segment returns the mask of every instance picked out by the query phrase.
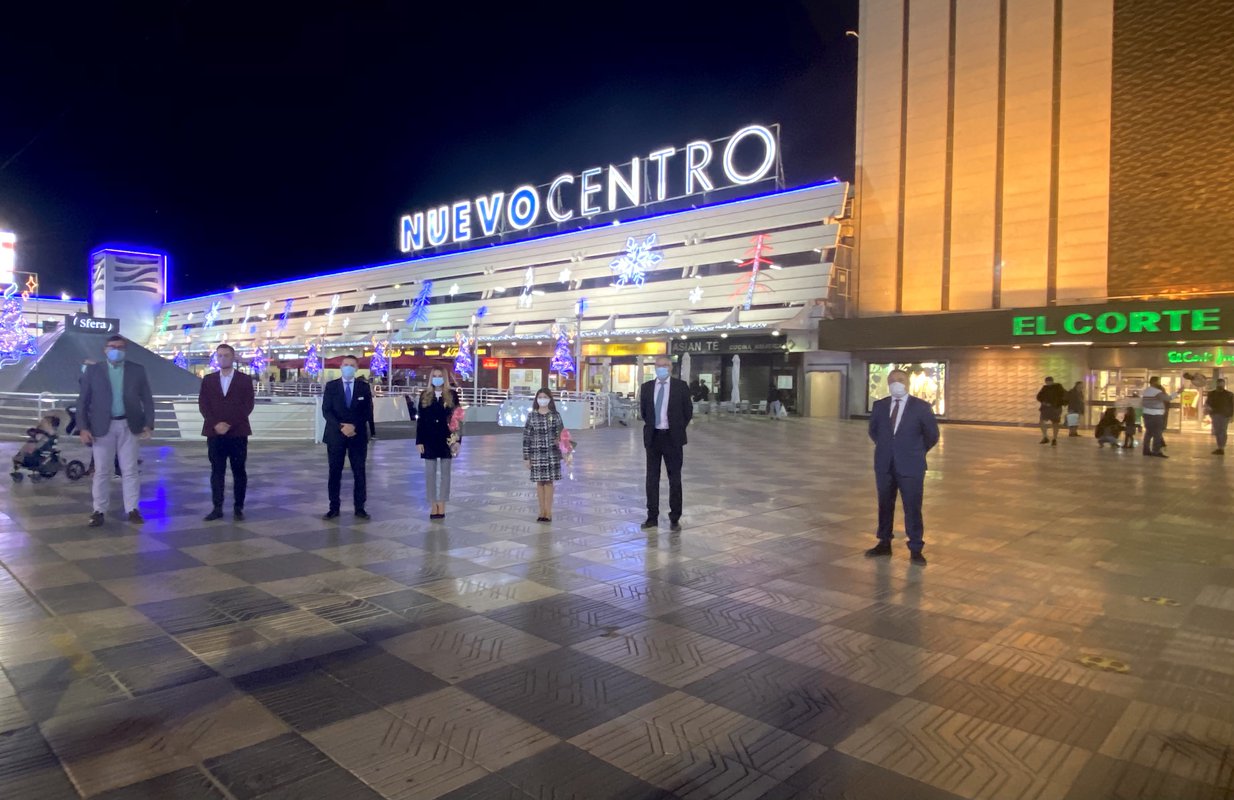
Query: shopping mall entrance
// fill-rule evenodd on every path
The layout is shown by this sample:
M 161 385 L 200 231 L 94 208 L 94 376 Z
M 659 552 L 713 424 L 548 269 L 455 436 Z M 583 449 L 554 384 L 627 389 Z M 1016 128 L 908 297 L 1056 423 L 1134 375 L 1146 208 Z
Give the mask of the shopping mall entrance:
M 1140 395 L 1152 376 L 1159 376 L 1163 388 L 1171 394 L 1179 394 L 1177 400 L 1172 404 L 1167 423 L 1167 430 L 1182 433 L 1210 433 L 1210 423 L 1203 410 L 1207 393 L 1215 387 L 1215 370 L 1179 369 L 1155 369 L 1122 367 L 1115 369 L 1096 369 L 1089 372 L 1089 405 L 1086 411 L 1088 425 L 1094 426 L 1106 408 L 1112 405 L 1118 409 L 1120 419 L 1127 406 L 1140 408 Z

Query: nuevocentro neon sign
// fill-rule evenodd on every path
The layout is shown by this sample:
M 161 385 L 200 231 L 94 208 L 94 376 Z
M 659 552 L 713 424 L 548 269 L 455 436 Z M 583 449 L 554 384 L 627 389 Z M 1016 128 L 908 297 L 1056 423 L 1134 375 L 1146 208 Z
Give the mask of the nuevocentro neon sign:
M 778 126 L 749 125 L 714 143 L 703 140 L 692 141 L 683 148 L 667 147 L 650 152 L 645 159 L 635 156 L 628 164 L 599 166 L 560 175 L 545 187 L 526 184 L 507 192 L 501 191 L 403 215 L 399 223 L 399 246 L 403 253 L 534 227 L 546 214 L 553 222 L 564 223 L 578 216 L 583 218 L 707 192 L 757 183 L 775 176 L 778 163 Z M 752 162 L 738 153 L 739 148 L 758 154 Z
M 1066 309 L 1060 309 L 1057 314 L 1012 316 L 1012 336 L 1103 335 L 1109 336 L 1125 334 L 1160 333 L 1195 333 L 1216 332 L 1221 329 L 1221 308 L 1201 308 L 1189 309 L 1109 311 L 1097 314 L 1085 312 L 1063 313 Z

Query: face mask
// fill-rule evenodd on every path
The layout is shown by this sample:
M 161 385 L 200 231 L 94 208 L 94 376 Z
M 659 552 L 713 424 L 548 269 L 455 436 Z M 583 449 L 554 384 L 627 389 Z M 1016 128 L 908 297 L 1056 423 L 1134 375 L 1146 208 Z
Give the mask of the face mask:
M 894 382 L 889 384 L 889 387 L 891 395 L 896 398 L 902 398 L 906 396 L 908 392 L 907 387 L 903 382 Z
M 668 379 L 670 370 L 666 367 L 661 367 L 657 366 L 655 369 L 655 373 L 658 379 L 663 380 Z
M 444 377 L 439 376 L 431 377 L 431 382 L 434 387 L 441 387 L 444 385 L 445 381 Z
M 81 367 L 81 371 L 83 374 L 85 373 L 87 369 L 87 365 L 83 364 Z
M 549 398 L 541 396 L 536 398 L 537 405 L 543 408 L 543 407 L 547 407 L 551 402 Z
M 123 361 L 125 357 L 125 351 L 122 349 L 110 348 L 106 351 L 106 355 L 109 361 L 113 363 L 119 363 Z
M 350 365 L 345 365 L 341 367 L 341 373 L 344 379 L 348 380 L 352 380 L 356 373 L 357 367 Z

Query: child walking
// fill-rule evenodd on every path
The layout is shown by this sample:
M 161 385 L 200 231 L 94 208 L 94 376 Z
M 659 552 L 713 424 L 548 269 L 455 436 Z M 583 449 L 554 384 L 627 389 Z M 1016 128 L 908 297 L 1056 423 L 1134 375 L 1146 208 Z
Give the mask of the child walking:
M 1135 409 L 1132 407 L 1128 407 L 1125 413 L 1122 421 L 1124 434 L 1123 449 L 1129 449 L 1134 447 L 1135 441 L 1135 434 L 1137 426 Z

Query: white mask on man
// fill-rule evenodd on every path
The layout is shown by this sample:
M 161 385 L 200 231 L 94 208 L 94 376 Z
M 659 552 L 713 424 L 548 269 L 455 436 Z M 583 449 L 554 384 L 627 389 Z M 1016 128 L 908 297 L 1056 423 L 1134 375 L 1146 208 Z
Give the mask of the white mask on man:
M 889 384 L 890 395 L 897 399 L 901 399 L 908 395 L 908 391 L 907 387 L 904 383 L 896 381 Z

